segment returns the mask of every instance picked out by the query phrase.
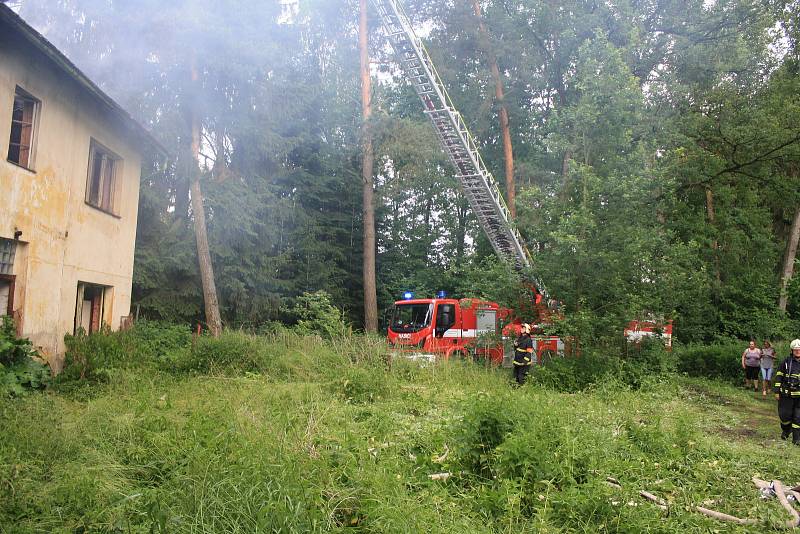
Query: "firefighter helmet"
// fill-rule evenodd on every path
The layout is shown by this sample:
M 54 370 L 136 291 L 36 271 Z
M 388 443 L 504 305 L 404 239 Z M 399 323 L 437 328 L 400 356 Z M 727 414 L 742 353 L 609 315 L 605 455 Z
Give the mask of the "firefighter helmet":
M 790 347 L 792 350 L 796 349 L 800 349 L 800 339 L 796 339 L 791 342 Z

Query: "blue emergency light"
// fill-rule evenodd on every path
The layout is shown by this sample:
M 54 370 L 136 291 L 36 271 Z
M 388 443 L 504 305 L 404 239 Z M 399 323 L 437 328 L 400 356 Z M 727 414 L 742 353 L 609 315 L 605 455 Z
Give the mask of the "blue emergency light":
M 403 293 L 403 299 L 405 300 L 409 300 L 413 299 L 414 295 L 413 292 L 407 291 Z
M 446 292 L 443 290 L 441 290 L 436 293 L 437 298 L 442 299 L 446 298 L 447 296 Z

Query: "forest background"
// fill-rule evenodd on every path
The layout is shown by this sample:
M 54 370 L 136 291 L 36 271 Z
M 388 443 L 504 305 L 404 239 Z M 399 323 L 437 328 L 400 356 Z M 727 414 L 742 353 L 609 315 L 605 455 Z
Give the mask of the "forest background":
M 535 258 L 535 272 L 566 307 L 566 328 L 591 339 L 618 335 L 627 319 L 652 314 L 673 318 L 679 340 L 705 342 L 727 337 L 796 337 L 800 331 L 800 279 L 792 281 L 800 224 L 800 2 L 769 0 L 482 1 L 479 21 L 472 0 L 405 0 L 406 11 L 420 30 L 440 73 L 496 176 L 503 175 L 503 143 L 498 113 L 507 108 L 514 150 L 517 223 Z M 297 12 L 275 1 L 23 0 L 9 3 L 160 139 L 176 158 L 166 163 L 155 152 L 142 175 L 134 275 L 134 305 L 144 317 L 182 323 L 205 320 L 190 201 L 190 109 L 200 110 L 202 177 L 210 250 L 224 324 L 261 331 L 297 319 L 290 313 L 301 294 L 324 289 L 357 329 L 363 325 L 361 170 L 362 139 L 358 41 L 358 1 L 301 0 Z M 515 301 L 514 284 L 480 231 L 412 88 L 402 81 L 374 12 L 369 12 L 374 107 L 368 130 L 373 135 L 378 305 L 383 313 L 406 289 L 426 297 L 441 289 L 457 297 L 481 296 L 507 303 Z M 502 102 L 495 98 L 491 59 L 496 58 L 505 92 Z

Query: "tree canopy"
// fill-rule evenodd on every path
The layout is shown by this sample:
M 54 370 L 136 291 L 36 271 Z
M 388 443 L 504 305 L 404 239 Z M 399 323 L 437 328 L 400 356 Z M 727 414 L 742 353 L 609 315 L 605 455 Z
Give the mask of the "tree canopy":
M 624 0 L 620 2 L 528 0 L 481 0 L 483 35 L 471 0 L 405 0 L 404 6 L 421 33 L 452 98 L 467 121 L 495 175 L 503 175 L 503 139 L 490 63 L 492 56 L 500 69 L 514 150 L 517 223 L 535 259 L 534 269 L 588 339 L 618 335 L 627 320 L 652 314 L 674 319 L 678 338 L 689 341 L 734 337 L 798 336 L 800 281 L 792 281 L 800 218 L 800 53 L 797 46 L 800 3 L 796 0 Z M 190 322 L 202 318 L 202 295 L 191 227 L 185 124 L 189 107 L 201 112 L 203 181 L 211 253 L 225 324 L 254 327 L 286 319 L 302 293 L 324 290 L 358 328 L 363 320 L 358 1 L 299 0 L 296 12 L 276 1 L 174 2 L 100 0 L 14 1 L 20 13 L 158 136 L 176 157 L 165 165 L 154 156 L 142 179 L 134 279 L 134 302 L 147 317 Z M 407 288 L 422 296 L 443 289 L 456 296 L 482 296 L 510 303 L 515 299 L 514 280 L 493 256 L 412 89 L 404 82 L 373 12 L 370 19 L 374 85 L 371 131 L 374 136 L 378 304 L 383 311 Z M 190 86 L 188 74 L 193 63 L 201 75 L 198 89 Z

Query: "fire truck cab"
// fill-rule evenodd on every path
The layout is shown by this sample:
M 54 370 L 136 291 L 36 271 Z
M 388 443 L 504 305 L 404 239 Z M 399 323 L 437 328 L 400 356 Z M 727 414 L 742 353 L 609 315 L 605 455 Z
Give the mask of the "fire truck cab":
M 478 337 L 485 334 L 499 334 L 501 322 L 509 316 L 510 310 L 500 307 L 497 303 L 473 299 L 437 299 L 410 299 L 398 301 L 394 304 L 388 329 L 388 342 L 394 348 L 448 359 L 452 356 L 466 356 L 477 351 L 482 351 L 493 360 L 502 359 L 502 344 L 495 343 L 490 347 L 476 347 Z

